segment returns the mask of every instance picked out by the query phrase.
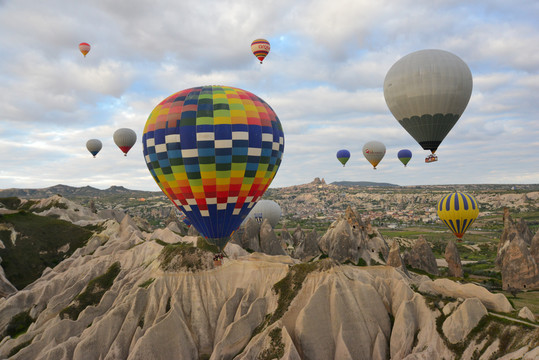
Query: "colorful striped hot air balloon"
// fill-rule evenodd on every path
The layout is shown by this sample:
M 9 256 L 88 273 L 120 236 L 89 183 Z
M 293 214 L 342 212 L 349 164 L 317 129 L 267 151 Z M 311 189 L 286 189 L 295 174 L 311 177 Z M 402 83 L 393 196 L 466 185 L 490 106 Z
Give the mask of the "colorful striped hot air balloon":
M 412 153 L 410 150 L 406 149 L 403 149 L 399 151 L 397 155 L 399 160 L 403 163 L 406 168 L 408 162 L 410 161 L 412 157 Z
M 88 52 L 89 52 L 91 48 L 90 44 L 83 42 L 79 44 L 79 49 L 82 54 L 83 54 L 85 58 Z
M 269 52 L 270 50 L 270 44 L 267 40 L 263 39 L 257 39 L 253 41 L 251 45 L 251 49 L 254 55 L 260 60 L 260 64 L 262 64 L 265 58 Z
M 345 165 L 348 161 L 350 157 L 350 153 L 348 150 L 344 149 L 337 151 L 337 158 L 342 164 L 344 168 Z
M 468 228 L 470 227 L 477 217 L 479 213 L 479 205 L 473 196 L 460 192 L 453 192 L 442 197 L 437 204 L 437 213 L 439 217 L 445 224 L 455 235 L 458 239 L 459 242 Z
M 166 196 L 183 212 L 197 230 L 211 243 L 223 249 L 232 234 L 239 226 L 272 182 L 280 165 L 284 149 L 284 135 L 280 121 L 271 107 L 256 95 L 241 89 L 223 86 L 203 86 L 184 90 L 171 95 L 154 108 L 146 123 L 143 134 L 143 152 L 149 171 Z

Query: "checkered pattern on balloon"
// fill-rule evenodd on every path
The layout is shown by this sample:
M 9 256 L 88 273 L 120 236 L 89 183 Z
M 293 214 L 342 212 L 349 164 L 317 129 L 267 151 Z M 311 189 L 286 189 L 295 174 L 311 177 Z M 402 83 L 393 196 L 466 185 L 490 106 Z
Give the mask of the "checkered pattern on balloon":
M 230 236 L 240 225 L 249 212 L 264 193 L 275 176 L 282 159 L 284 148 L 284 135 L 280 121 L 271 107 L 256 95 L 241 89 L 223 86 L 204 86 L 184 90 L 167 97 L 152 112 L 147 120 L 143 135 L 143 152 L 150 173 L 165 194 L 186 216 L 195 228 L 212 243 L 223 249 Z

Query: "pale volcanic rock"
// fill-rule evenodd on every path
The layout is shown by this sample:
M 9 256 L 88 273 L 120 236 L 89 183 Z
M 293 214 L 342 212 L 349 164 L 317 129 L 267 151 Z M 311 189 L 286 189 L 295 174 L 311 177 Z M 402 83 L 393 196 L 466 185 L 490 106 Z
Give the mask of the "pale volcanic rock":
M 262 250 L 260 246 L 260 224 L 252 218 L 247 218 L 247 220 L 232 234 L 231 238 L 231 242 L 239 245 L 243 248 L 250 251 L 257 252 L 261 252 Z
M 468 298 L 443 322 L 442 329 L 444 334 L 451 343 L 455 344 L 463 341 L 472 329 L 476 327 L 480 320 L 488 313 L 487 310 L 480 300 L 476 298 Z
M 103 210 L 99 210 L 97 214 L 98 217 L 104 219 L 111 219 L 117 221 L 119 224 L 125 216 L 127 214 L 121 209 L 105 209 Z
M 262 252 L 271 255 L 287 255 L 281 242 L 277 237 L 268 219 L 264 219 L 260 227 L 260 234 L 259 232 L 260 240 L 260 248 Z
M 0 298 L 5 297 L 16 292 L 17 290 L 6 277 L 3 269 L 1 265 L 0 266 Z M 2 261 L 0 257 L 0 265 Z
M 438 275 L 439 273 L 437 266 L 436 259 L 429 244 L 423 237 L 424 236 L 419 236 L 410 251 L 405 253 L 403 259 L 405 263 L 413 268 L 422 270 L 434 275 Z
M 535 263 L 539 265 L 539 229 L 534 236 L 531 241 L 530 250 L 530 254 L 531 254 L 535 261 Z
M 66 221 L 84 226 L 90 223 L 99 222 L 99 217 L 88 208 L 75 203 L 59 195 L 55 195 L 45 199 L 35 200 L 37 202 L 30 207 L 30 211 L 35 211 L 37 215 L 48 216 L 53 216 Z
M 535 322 L 535 317 L 534 315 L 529 308 L 525 307 L 524 307 L 519 311 L 518 316 L 524 319 L 531 320 L 529 321 Z
M 281 240 L 283 242 L 288 246 L 286 247 L 293 246 L 294 241 L 292 236 L 286 227 L 284 224 L 280 234 Z
M 410 278 L 391 266 L 339 266 L 328 258 L 317 263 L 318 269 L 308 274 L 288 308 L 284 308 L 282 317 L 254 336 L 253 331 L 277 310 L 279 295 L 272 287 L 291 273 L 290 268 L 299 262 L 285 255 L 272 256 L 261 253 L 245 254 L 237 260 L 226 258 L 222 266 L 201 271 L 163 271 L 159 256 L 164 248 L 155 241 L 149 241 L 127 219 L 120 224 L 112 220 L 104 222 L 105 230 L 94 236 L 95 242 L 106 239 L 94 252 L 83 251 L 63 261 L 26 288 L 0 300 L 0 331 L 4 331 L 13 316 L 27 309 L 35 320 L 25 333 L 15 338 L 5 337 L 0 343 L 0 358 L 5 358 L 17 345 L 23 348 L 9 359 L 15 360 L 98 359 L 233 359 L 253 359 L 268 354 L 276 338 L 283 349 L 282 359 L 417 359 L 452 358 L 453 354 L 445 345 L 436 328 L 436 318 L 441 313 L 428 307 L 424 297 L 410 288 Z M 77 320 L 60 319 L 59 312 L 68 306 L 90 281 L 103 274 L 114 262 L 120 262 L 121 270 L 98 304 L 86 307 L 79 315 Z M 196 243 L 197 237 L 182 237 L 182 242 Z M 426 282 L 435 283 L 424 277 L 417 277 L 421 288 Z M 455 291 L 445 296 L 462 297 Z M 302 269 L 305 264 L 292 269 Z
M 534 258 L 531 254 L 524 240 L 517 235 L 509 244 L 505 249 L 501 265 L 502 285 L 504 290 L 519 289 L 532 289 L 539 288 L 539 267 Z
M 172 244 L 177 243 L 182 241 L 182 237 L 167 227 L 168 228 L 161 229 L 157 229 L 152 233 L 148 234 L 148 240 L 158 240 L 156 239 Z
M 404 272 L 408 277 L 410 275 L 409 274 L 403 261 L 400 254 L 400 249 L 399 244 L 397 240 L 393 240 L 391 247 L 389 251 L 386 263 L 389 266 L 391 266 L 399 269 Z
M 318 234 L 314 228 L 312 231 L 306 234 L 302 242 L 300 242 L 296 248 L 294 253 L 294 257 L 299 259 L 303 261 L 308 261 L 314 258 L 320 254 L 318 243 Z
M 448 266 L 448 275 L 454 277 L 458 277 L 462 278 L 464 275 L 464 273 L 459 253 L 455 242 L 451 240 L 448 243 L 446 247 L 444 257 L 447 262 Z
M 378 253 L 376 250 L 381 246 L 377 243 L 381 240 L 376 235 L 371 228 L 372 235 L 369 235 L 363 222 L 349 206 L 344 215 L 331 224 L 326 233 L 323 235 L 318 244 L 321 251 L 325 253 L 331 258 L 341 263 L 348 261 L 357 264 L 360 258 L 369 263 L 372 256 L 378 258 Z
M 491 293 L 483 287 L 473 284 L 460 284 L 448 279 L 437 279 L 433 281 L 427 277 L 423 277 L 418 287 L 419 291 L 431 294 L 439 294 L 445 297 L 460 298 L 478 298 L 487 309 L 498 312 L 509 312 L 513 311 L 512 306 L 504 295 L 499 293 L 495 294 Z
M 504 208 L 503 220 L 504 228 L 498 246 L 496 262 L 496 265 L 501 268 L 503 267 L 503 262 L 507 249 L 510 244 L 514 239 L 519 238 L 524 241 L 526 247 L 530 246 L 533 238 L 533 235 L 527 226 L 524 220 L 520 219 L 515 222 L 510 215 L 508 208 Z
M 293 239 L 293 246 L 296 247 L 301 243 L 304 241 L 306 235 L 299 225 L 298 224 L 292 235 Z

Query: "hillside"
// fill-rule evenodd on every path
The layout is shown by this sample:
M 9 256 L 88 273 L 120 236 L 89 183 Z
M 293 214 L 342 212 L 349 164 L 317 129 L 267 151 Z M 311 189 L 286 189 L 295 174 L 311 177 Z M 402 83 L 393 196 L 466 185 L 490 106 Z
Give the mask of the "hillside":
M 510 358 L 532 359 L 539 355 L 539 334 L 535 323 L 515 319 L 513 308 L 504 295 L 491 293 L 477 285 L 460 283 L 446 279 L 435 279 L 383 265 L 371 266 L 339 265 L 330 259 L 301 263 L 287 256 L 270 256 L 259 253 L 248 254 L 236 245 L 230 243 L 225 250 L 228 255 L 221 266 L 214 266 L 211 253 L 199 237 L 178 235 L 168 229 L 142 233 L 128 215 L 120 222 L 107 220 L 86 244 L 22 291 L 0 300 L 0 358 L 46 360 L 61 359 L 411 359 L 492 357 L 510 354 Z M 500 319 L 494 313 L 504 313 L 508 319 Z

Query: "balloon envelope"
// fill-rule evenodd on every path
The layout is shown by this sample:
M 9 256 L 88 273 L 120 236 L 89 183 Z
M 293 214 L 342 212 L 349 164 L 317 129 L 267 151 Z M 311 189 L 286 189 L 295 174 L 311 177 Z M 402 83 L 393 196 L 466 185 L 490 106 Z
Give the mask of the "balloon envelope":
M 260 200 L 253 208 L 248 215 L 246 219 L 251 218 L 260 223 L 262 223 L 264 219 L 267 219 L 273 228 L 277 225 L 281 217 L 282 212 L 280 207 L 278 203 L 272 200 Z
M 472 75 L 466 63 L 457 56 L 447 51 L 432 49 L 416 51 L 405 56 L 396 62 L 387 73 L 384 82 L 384 96 L 388 107 L 394 116 L 407 132 L 421 145 L 423 149 L 435 152 L 440 144 L 461 116 L 469 101 L 473 85 Z
M 261 64 L 269 52 L 270 50 L 270 44 L 267 40 L 263 39 L 257 39 L 253 41 L 251 45 L 251 49 L 254 55 L 259 59 Z
M 345 165 L 348 161 L 350 157 L 350 153 L 348 150 L 344 149 L 337 151 L 337 158 L 345 167 Z
M 79 49 L 81 53 L 85 56 L 86 56 L 88 52 L 89 52 L 91 48 L 90 44 L 83 42 L 79 44 Z
M 380 162 L 384 156 L 386 152 L 386 148 L 384 144 L 378 141 L 368 141 L 363 147 L 363 154 L 368 161 L 373 165 L 374 169 L 376 169 L 376 167 Z
M 409 161 L 410 161 L 412 157 L 412 153 L 410 150 L 406 149 L 403 149 L 399 151 L 397 155 L 399 160 L 406 166 Z
M 284 149 L 284 135 L 280 121 L 271 107 L 256 95 L 244 90 L 223 86 L 204 86 L 183 90 L 170 96 L 157 105 L 148 118 L 143 133 L 143 152 L 149 171 L 161 189 L 174 204 L 184 212 L 194 227 L 212 243 L 223 249 L 230 236 L 239 226 L 269 186 L 280 165 Z
M 113 139 L 115 143 L 121 150 L 124 154 L 125 157 L 128 152 L 136 142 L 137 137 L 135 132 L 131 129 L 127 128 L 122 128 L 115 131 L 113 135 Z
M 100 140 L 96 139 L 91 139 L 87 141 L 86 145 L 87 149 L 93 156 L 95 159 L 95 157 L 99 152 L 102 148 L 102 143 Z
M 479 205 L 473 196 L 460 192 L 453 192 L 442 197 L 437 204 L 437 213 L 439 217 L 445 224 L 455 235 L 459 239 L 461 239 L 468 228 L 470 227 L 477 217 L 479 213 Z

